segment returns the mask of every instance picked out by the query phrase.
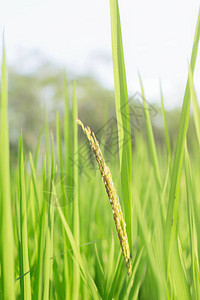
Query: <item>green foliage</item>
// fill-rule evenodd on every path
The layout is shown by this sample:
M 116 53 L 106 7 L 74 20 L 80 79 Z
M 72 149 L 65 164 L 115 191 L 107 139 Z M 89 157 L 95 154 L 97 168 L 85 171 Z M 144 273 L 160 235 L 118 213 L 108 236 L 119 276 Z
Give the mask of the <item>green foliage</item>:
M 101 176 L 94 168 L 91 150 L 78 136 L 77 120 L 79 107 L 79 117 L 96 130 L 103 120 L 102 114 L 106 116 L 115 108 L 112 104 L 113 95 L 100 87 L 94 80 L 79 78 L 77 86 L 59 78 L 55 82 L 53 75 L 41 84 L 58 86 L 63 92 L 55 92 L 55 98 L 62 99 L 62 107 L 58 110 L 46 108 L 45 114 L 41 105 L 33 105 L 37 112 L 36 120 L 30 119 L 30 126 L 37 122 L 39 135 L 32 145 L 33 149 L 26 155 L 28 142 L 25 127 L 22 132 L 19 144 L 17 164 L 10 164 L 10 156 L 9 142 L 13 143 L 13 138 L 9 137 L 8 120 L 9 108 L 12 117 L 13 101 L 8 109 L 8 95 L 5 54 L 4 49 L 1 80 L 0 127 L 0 293 L 0 299 L 69 299 L 200 299 L 200 250 L 199 183 L 200 179 L 199 160 L 200 112 L 193 81 L 200 31 L 200 15 L 198 19 L 187 84 L 181 113 L 177 111 L 167 113 L 164 108 L 164 97 L 161 91 L 161 108 L 163 119 L 163 126 L 158 134 L 148 110 L 141 78 L 145 127 L 135 135 L 134 146 L 124 142 L 130 133 L 128 98 L 119 11 L 117 0 L 110 0 L 113 61 L 115 88 L 115 103 L 119 144 L 119 155 L 111 142 L 105 145 L 105 133 L 100 143 L 106 158 L 110 150 L 113 156 L 106 164 L 110 168 L 115 186 L 125 214 L 126 224 L 133 265 L 132 274 L 128 276 L 112 216 L 112 210 L 106 196 Z M 86 86 L 94 102 L 94 109 L 90 111 L 90 119 L 87 123 L 85 103 L 87 96 L 81 96 L 80 89 Z M 21 94 L 29 89 L 30 80 L 20 82 Z M 106 113 L 104 98 L 109 94 L 109 105 Z M 194 118 L 190 115 L 190 100 L 192 96 Z M 44 114 L 44 127 L 38 128 Z M 29 129 L 28 116 L 23 125 Z M 125 107 L 126 115 L 122 114 L 121 106 Z M 96 113 L 100 107 L 101 114 Z M 18 103 L 19 93 L 16 98 Z M 190 135 L 194 131 L 196 135 Z
M 5 49 L 3 46 L 2 78 L 1 76 L 1 104 L 0 108 L 1 112 L 0 119 L 1 123 L 0 124 L 0 204 L 1 216 L 0 220 L 1 240 L 1 247 L 0 251 L 1 257 L 1 272 L 2 276 L 1 285 L 3 290 L 2 294 L 4 299 L 8 299 L 10 300 L 15 299 L 14 276 L 14 248 L 13 231 L 12 208 L 10 190 L 10 163 L 9 140 L 8 117 L 8 106 L 7 83 L 7 75 L 5 55 Z
M 168 206 L 166 222 L 165 231 L 165 249 L 166 255 L 167 273 L 167 277 L 169 277 L 169 268 L 172 267 L 172 280 L 177 292 L 177 296 L 183 299 L 189 299 L 189 286 L 186 278 L 184 272 L 178 247 L 178 235 L 177 231 L 178 207 L 179 193 L 182 170 L 185 141 L 188 127 L 190 111 L 190 97 L 191 99 L 189 84 L 189 76 L 188 78 L 183 103 L 179 130 L 177 143 L 174 160 L 172 173 L 170 190 Z M 198 45 L 200 36 L 200 9 L 199 11 L 199 17 L 198 17 L 194 41 L 190 65 L 191 74 L 190 77 L 193 76 L 194 71 L 195 67 L 198 49 Z
M 118 137 L 120 162 L 121 180 L 121 187 L 122 191 L 124 208 L 125 212 L 125 218 L 127 225 L 127 232 L 130 248 L 132 248 L 132 220 L 131 216 L 132 206 L 131 185 L 132 171 L 131 139 L 130 140 L 131 133 L 129 116 L 128 95 L 125 68 L 123 49 L 121 29 L 119 12 L 118 1 L 114 0 L 110 0 L 111 20 L 112 47 L 113 63 L 114 76 L 115 90 L 115 96 L 116 112 L 118 127 Z M 122 107 L 125 112 L 125 115 L 122 111 Z

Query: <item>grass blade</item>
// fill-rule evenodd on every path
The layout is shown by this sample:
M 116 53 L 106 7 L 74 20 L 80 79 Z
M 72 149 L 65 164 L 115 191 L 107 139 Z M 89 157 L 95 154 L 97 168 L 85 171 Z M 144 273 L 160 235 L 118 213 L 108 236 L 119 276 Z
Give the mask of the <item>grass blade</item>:
M 190 109 L 190 99 L 189 80 L 187 80 L 187 83 L 183 103 L 180 123 L 177 143 L 174 161 L 171 181 L 171 185 L 169 199 L 167 215 L 166 221 L 165 232 L 165 243 L 167 264 L 169 264 L 169 258 L 175 233 L 175 230 L 177 218 L 178 202 L 178 198 L 182 169 L 184 148 L 187 130 L 188 128 Z M 190 64 L 191 74 L 193 75 L 195 67 L 196 60 L 198 48 L 199 39 L 200 35 L 200 10 L 197 22 L 195 35 L 192 52 L 191 60 Z
M 191 181 L 191 168 L 188 150 L 187 147 L 187 142 L 186 140 L 185 147 L 184 164 L 184 168 L 186 180 L 186 184 L 187 200 L 187 205 L 188 223 L 189 231 L 190 249 L 190 253 L 192 269 L 192 285 L 194 285 L 195 290 L 195 294 L 197 294 L 196 286 L 195 285 L 196 281 L 195 270 L 195 260 L 194 256 L 193 235 L 193 218 L 192 203 L 190 195 L 192 196 L 191 193 L 192 184 Z
M 178 215 L 178 203 L 180 183 L 182 171 L 184 149 L 189 120 L 190 110 L 190 97 L 189 80 L 188 78 L 185 92 L 182 109 L 177 143 L 173 167 L 171 182 L 167 214 L 165 229 L 165 252 L 167 272 L 167 277 L 169 277 L 169 271 L 171 266 L 171 275 L 173 276 L 173 280 L 176 286 L 177 294 L 182 297 L 181 299 L 189 299 L 189 291 L 187 283 L 183 273 L 183 270 L 180 261 L 180 257 L 177 242 L 177 232 L 176 228 Z M 192 74 L 194 73 L 195 66 L 198 48 L 198 45 L 200 33 L 200 9 L 198 18 L 193 46 L 191 59 L 190 66 Z M 172 263 L 170 262 L 170 258 L 172 259 Z M 173 249 L 173 254 L 171 254 Z M 173 246 L 174 239 L 175 241 Z
M 72 117 L 73 138 L 73 162 L 77 161 L 77 163 L 74 163 L 73 168 L 73 174 L 74 186 L 75 184 L 74 191 L 74 201 L 73 205 L 74 209 L 73 218 L 73 232 L 75 241 L 77 245 L 80 243 L 79 235 L 79 201 L 78 192 L 79 191 L 75 192 L 75 188 L 76 187 L 78 187 L 78 158 L 77 159 L 78 151 L 78 127 L 76 121 L 76 120 L 78 116 L 78 110 L 76 92 L 76 84 L 74 81 L 73 90 L 73 96 Z M 73 271 L 73 299 L 76 299 L 75 300 L 79 298 L 80 275 L 79 266 L 74 264 Z
M 142 94 L 143 102 L 144 114 L 146 123 L 147 133 L 150 151 L 153 167 L 158 188 L 159 192 L 161 188 L 160 176 L 159 165 L 158 163 L 157 152 L 154 137 L 150 117 L 148 106 L 145 98 L 143 85 L 142 82 L 140 74 L 139 76 Z
M 70 112 L 68 95 L 67 86 L 67 81 L 65 76 L 64 78 L 64 82 L 65 100 L 65 109 L 64 126 L 64 133 L 65 151 L 65 169 L 66 173 L 70 175 L 71 171 L 70 159 L 71 157 L 71 140 L 70 123 Z
M 53 209 L 55 209 L 51 205 L 52 202 L 50 198 L 47 204 L 47 213 L 45 227 L 45 239 L 46 241 L 45 245 L 44 266 L 43 265 L 44 271 L 44 292 L 43 299 L 49 300 L 50 288 L 50 284 L 52 269 L 52 263 L 54 263 L 50 260 L 52 253 L 53 249 L 51 248 L 53 247 L 51 239 L 53 238 Z M 52 194 L 52 190 L 54 195 L 54 186 L 52 186 L 54 173 L 54 145 L 53 136 L 52 138 L 52 155 L 51 172 L 51 176 L 50 195 L 51 198 Z M 46 159 L 44 160 L 43 179 L 43 189 L 47 191 L 46 184 Z
M 168 154 L 169 161 L 170 167 L 170 171 L 172 171 L 171 168 L 172 170 L 171 159 L 171 149 L 169 133 L 167 121 L 166 112 L 164 106 L 163 95 L 161 87 L 160 86 L 161 101 L 161 105 L 162 113 L 164 124 L 165 138 Z
M 72 233 L 68 224 L 60 207 L 58 207 L 58 211 L 64 227 L 69 240 L 69 242 L 73 251 L 76 261 L 80 267 L 80 268 L 87 283 L 89 285 L 92 296 L 92 299 L 97 300 L 95 299 L 99 299 L 99 297 L 96 286 L 92 278 L 89 273 L 87 268 L 85 267 L 79 250 L 77 246 L 77 244 Z M 74 295 L 73 293 L 73 297 L 74 299 Z
M 36 171 L 37 169 L 38 158 L 39 156 L 40 147 L 42 132 L 42 131 L 41 129 L 39 135 L 38 139 L 35 153 L 34 160 L 34 164 Z
M 0 119 L 1 117 L 0 124 L 0 146 L 0 185 L 1 217 L 1 266 L 3 289 L 3 298 L 7 300 L 15 299 L 14 274 L 14 247 L 13 230 L 11 206 L 10 183 L 10 163 L 9 140 L 8 117 L 8 103 L 7 80 L 7 74 L 5 54 L 5 49 L 3 46 L 2 78 L 1 79 L 1 103 L 0 108 L 1 112 Z
M 193 82 L 193 77 L 191 67 L 189 70 L 189 82 L 190 90 L 192 98 L 193 109 L 194 119 L 196 131 L 198 141 L 200 147 L 200 109 L 198 103 L 196 94 Z
M 123 49 L 121 29 L 118 2 L 117 0 L 110 0 L 111 24 L 112 47 L 113 67 L 114 74 L 115 96 L 115 100 L 116 112 L 118 127 L 118 137 L 119 147 L 120 161 L 121 181 L 123 200 L 125 212 L 125 218 L 127 226 L 127 232 L 129 243 L 130 249 L 132 249 L 132 225 L 131 210 L 132 212 L 131 191 L 132 163 L 131 144 L 131 134 L 129 114 L 128 97 L 125 68 Z
M 27 221 L 26 194 L 26 190 L 25 185 L 26 187 L 25 178 L 25 169 L 24 164 L 23 149 L 22 134 L 20 139 L 19 154 L 19 188 L 20 210 L 20 239 L 21 237 L 20 244 L 21 247 L 20 252 L 21 256 L 20 263 L 21 261 L 20 275 L 24 274 L 25 273 L 29 270 L 29 265 L 28 246 L 27 225 Z M 25 299 L 31 299 L 31 290 L 30 277 L 30 273 L 25 276 L 25 277 L 21 278 L 21 294 L 24 300 Z

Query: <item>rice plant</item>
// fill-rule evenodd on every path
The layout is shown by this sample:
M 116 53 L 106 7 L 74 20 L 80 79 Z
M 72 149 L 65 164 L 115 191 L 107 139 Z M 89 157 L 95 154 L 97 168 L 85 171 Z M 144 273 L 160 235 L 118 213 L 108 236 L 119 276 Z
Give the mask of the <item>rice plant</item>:
M 47 113 L 44 111 L 45 120 L 39 135 L 35 151 L 28 154 L 25 151 L 22 132 L 19 141 L 18 164 L 11 166 L 10 161 L 8 111 L 8 91 L 5 49 L 3 44 L 3 52 L 1 80 L 0 125 L 0 299 L 117 299 L 200 299 L 200 238 L 199 189 L 200 171 L 199 167 L 200 133 L 200 110 L 193 80 L 198 50 L 200 31 L 200 11 L 197 21 L 179 127 L 175 150 L 171 144 L 167 116 L 164 106 L 164 95 L 161 87 L 161 113 L 163 121 L 164 150 L 158 147 L 153 129 L 151 115 L 147 108 L 147 102 L 145 96 L 145 86 L 139 73 L 146 134 L 146 138 L 139 132 L 132 132 L 128 100 L 128 94 L 118 0 L 110 0 L 111 32 L 116 115 L 118 136 L 118 151 L 107 165 L 104 139 L 98 142 L 94 133 L 79 120 L 77 124 L 78 112 L 78 102 L 75 81 L 73 85 L 73 93 L 71 106 L 67 80 L 64 75 L 64 120 L 56 112 L 56 134 L 52 134 Z M 79 141 L 78 124 L 81 125 L 92 147 L 89 152 L 94 152 L 100 172 L 93 172 L 90 154 L 85 155 L 83 161 L 79 152 L 86 144 Z M 191 108 L 191 103 L 193 107 L 195 137 L 197 146 L 195 153 L 191 154 L 187 142 Z M 134 133 L 135 143 L 133 147 L 130 137 Z M 106 199 L 105 187 L 110 201 Z M 82 120 L 89 125 L 91 120 Z M 89 164 L 91 168 L 87 169 L 85 164 Z M 45 150 L 41 147 L 44 142 Z M 80 167 L 84 170 L 80 174 Z

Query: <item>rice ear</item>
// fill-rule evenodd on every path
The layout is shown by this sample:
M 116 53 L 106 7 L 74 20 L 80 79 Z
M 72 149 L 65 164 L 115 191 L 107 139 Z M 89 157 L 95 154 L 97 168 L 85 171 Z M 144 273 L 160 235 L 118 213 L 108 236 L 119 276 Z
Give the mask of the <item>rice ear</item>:
M 77 123 L 81 126 L 83 131 L 86 135 L 89 141 L 93 151 L 98 164 L 105 187 L 112 207 L 113 215 L 114 220 L 119 239 L 121 247 L 125 262 L 126 262 L 126 266 L 129 276 L 132 272 L 132 264 L 131 257 L 128 240 L 126 229 L 126 224 L 124 220 L 123 215 L 119 201 L 119 199 L 113 182 L 111 173 L 109 168 L 106 164 L 104 159 L 98 142 L 93 131 L 92 133 L 90 129 L 88 126 L 86 128 L 83 124 L 79 119 L 77 119 Z

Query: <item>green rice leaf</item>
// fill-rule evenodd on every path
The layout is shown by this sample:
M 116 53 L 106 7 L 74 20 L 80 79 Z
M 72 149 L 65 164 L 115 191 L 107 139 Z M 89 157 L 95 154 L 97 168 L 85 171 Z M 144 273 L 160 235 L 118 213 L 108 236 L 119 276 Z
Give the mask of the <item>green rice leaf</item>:
M 129 243 L 130 249 L 132 249 L 132 235 L 131 231 L 132 227 L 131 208 L 132 204 L 131 191 L 132 165 L 131 142 L 131 134 L 129 113 L 128 98 L 124 58 L 123 49 L 121 29 L 118 2 L 117 0 L 110 0 L 111 24 L 112 47 L 113 67 L 114 74 L 115 96 L 115 103 L 117 120 L 118 130 L 118 136 L 119 150 L 120 160 L 121 182 L 122 191 L 124 207 L 125 211 L 125 218 L 127 226 L 127 232 Z
M 180 299 L 189 299 L 189 292 L 187 283 L 183 273 L 183 270 L 181 265 L 180 256 L 177 243 L 177 238 L 174 237 L 178 234 L 176 228 L 178 216 L 178 204 L 180 184 L 183 162 L 183 158 L 185 142 L 188 127 L 190 111 L 190 97 L 189 80 L 188 78 L 185 92 L 182 109 L 178 137 L 173 166 L 168 206 L 166 222 L 165 229 L 165 248 L 166 258 L 167 276 L 169 279 L 169 271 L 171 266 L 171 276 L 173 276 L 173 282 L 175 283 L 176 289 L 177 294 L 183 298 Z M 191 71 L 193 75 L 194 72 L 197 54 L 199 38 L 200 34 L 200 11 L 199 11 L 193 47 L 190 65 Z M 175 241 L 173 246 L 174 239 Z
M 158 188 L 159 191 L 161 188 L 160 172 L 159 167 L 157 153 L 152 127 L 150 117 L 148 106 L 145 98 L 143 85 L 142 82 L 141 76 L 139 75 L 140 82 L 142 94 L 143 104 L 144 113 L 146 124 L 148 140 L 150 152 L 151 157 L 155 175 L 156 180 Z
M 10 162 L 9 139 L 8 116 L 8 103 L 7 80 L 7 72 L 5 54 L 5 48 L 3 45 L 3 59 L 2 66 L 1 89 L 0 119 L 0 186 L 0 192 L 1 224 L 1 267 L 3 294 L 3 299 L 10 300 L 15 299 L 14 274 L 14 240 L 13 235 L 12 212 L 11 200 L 10 187 Z
M 80 237 L 79 228 L 79 202 L 78 191 L 76 192 L 75 188 L 78 187 L 78 127 L 76 121 L 76 120 L 78 116 L 78 110 L 76 92 L 76 84 L 74 81 L 73 90 L 73 99 L 72 114 L 72 118 L 73 140 L 73 159 L 74 163 L 73 166 L 73 170 L 74 190 L 74 195 L 73 200 L 74 198 L 73 207 L 74 210 L 73 215 L 73 231 L 74 237 L 76 244 L 79 244 L 80 240 L 79 235 Z M 79 266 L 74 264 L 73 271 L 73 279 L 72 283 L 73 285 L 73 296 L 74 300 L 78 299 L 79 295 L 80 277 L 80 275 Z
M 166 112 L 164 106 L 163 95 L 161 87 L 160 86 L 161 99 L 161 103 L 162 113 L 164 124 L 165 138 L 168 154 L 170 167 L 170 171 L 172 171 L 171 168 L 172 170 L 171 159 L 171 149 L 169 133 L 168 127 L 167 120 Z
M 198 103 L 196 94 L 193 82 L 193 76 L 191 68 L 189 68 L 189 82 L 190 90 L 192 98 L 193 110 L 195 124 L 196 132 L 199 144 L 200 147 L 200 109 Z
M 20 211 L 20 239 L 21 237 L 20 246 L 20 251 L 21 257 L 20 261 L 21 265 L 20 272 L 21 270 L 20 275 L 25 273 L 30 270 L 29 269 L 28 243 L 27 228 L 27 219 L 26 192 L 25 171 L 24 162 L 23 151 L 23 147 L 22 134 L 20 138 L 19 155 L 19 189 Z M 31 299 L 31 292 L 30 273 L 20 279 L 21 283 L 21 296 L 25 299 Z

